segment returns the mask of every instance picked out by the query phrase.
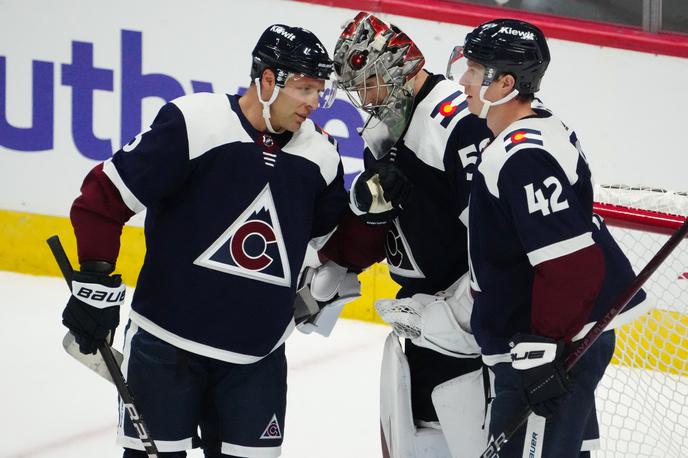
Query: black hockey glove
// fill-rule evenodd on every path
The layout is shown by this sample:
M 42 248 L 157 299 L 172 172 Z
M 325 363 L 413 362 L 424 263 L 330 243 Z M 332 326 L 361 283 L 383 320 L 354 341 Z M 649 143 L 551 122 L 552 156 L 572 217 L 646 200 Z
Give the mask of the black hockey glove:
M 372 168 L 379 176 L 379 182 L 384 192 L 383 197 L 395 207 L 400 208 L 407 202 L 413 190 L 413 186 L 406 176 L 398 167 L 393 164 L 384 162 L 380 162 L 375 164 Z
M 119 323 L 119 310 L 124 300 L 125 292 L 125 287 L 122 283 L 120 275 L 110 275 L 101 271 L 90 271 L 82 265 L 82 271 L 74 271 L 72 282 L 72 294 L 62 314 L 63 323 L 74 336 L 81 352 L 85 354 L 95 354 L 99 346 L 104 343 L 111 344 L 114 332 Z M 111 265 L 107 272 L 111 271 Z
M 544 337 L 524 334 L 517 334 L 510 343 L 511 351 L 512 366 L 520 376 L 520 381 L 525 398 L 533 412 L 539 416 L 548 417 L 554 414 L 565 397 L 571 393 L 572 382 L 563 367 L 564 355 L 564 342 Z
M 351 191 L 352 195 L 352 204 L 365 221 L 370 224 L 383 224 L 392 220 L 397 216 L 398 212 L 408 200 L 414 187 L 400 169 L 391 163 L 380 162 L 367 169 L 359 175 Z

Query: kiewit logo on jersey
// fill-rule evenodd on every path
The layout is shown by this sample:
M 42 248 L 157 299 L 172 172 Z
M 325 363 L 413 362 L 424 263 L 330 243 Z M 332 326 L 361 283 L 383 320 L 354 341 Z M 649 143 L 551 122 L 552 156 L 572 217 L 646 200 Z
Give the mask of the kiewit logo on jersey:
M 436 119 L 438 115 L 442 117 L 440 123 L 445 129 L 450 124 L 452 120 L 456 115 L 467 107 L 467 102 L 464 97 L 459 97 L 463 95 L 463 92 L 459 90 L 453 93 L 439 102 L 433 109 L 429 115 L 434 119 Z
M 386 243 L 386 254 L 390 272 L 403 277 L 412 278 L 425 278 L 425 276 L 417 264 L 414 258 L 407 240 L 400 227 L 397 219 L 395 219 L 387 234 Z
M 281 439 L 282 437 L 280 427 L 275 414 L 273 414 L 272 418 L 263 433 L 260 437 L 260 439 Z
M 285 245 L 270 188 L 268 184 L 248 207 L 212 245 L 194 261 L 194 264 L 216 270 L 265 282 L 287 287 L 291 286 L 291 274 Z

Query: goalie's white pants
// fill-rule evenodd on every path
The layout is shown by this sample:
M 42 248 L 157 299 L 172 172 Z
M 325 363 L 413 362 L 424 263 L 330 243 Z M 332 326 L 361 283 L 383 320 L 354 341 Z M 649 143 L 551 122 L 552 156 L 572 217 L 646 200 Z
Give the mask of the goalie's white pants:
M 489 425 L 489 417 L 485 418 L 484 388 L 482 370 L 471 372 L 450 380 L 438 386 L 433 390 L 432 399 L 442 429 L 415 427 L 411 407 L 411 396 L 410 373 L 408 363 L 399 341 L 394 333 L 390 333 L 385 343 L 381 370 L 380 409 L 382 440 L 389 458 L 474 458 L 479 456 L 487 445 L 488 429 L 482 425 Z

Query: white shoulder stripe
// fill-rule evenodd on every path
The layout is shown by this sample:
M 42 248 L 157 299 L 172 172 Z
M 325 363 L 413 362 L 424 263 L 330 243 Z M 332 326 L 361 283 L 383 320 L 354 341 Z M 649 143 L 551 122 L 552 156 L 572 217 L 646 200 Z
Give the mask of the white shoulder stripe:
M 238 142 L 253 143 L 252 139 L 244 129 L 237 115 L 232 109 L 227 94 L 197 93 L 178 98 L 172 101 L 183 114 L 186 126 L 188 141 L 189 159 L 195 159 L 213 148 L 232 142 Z
M 457 123 L 470 113 L 465 102 L 466 97 L 458 83 L 448 80 L 442 80 L 436 84 L 420 103 L 416 107 L 403 140 L 405 145 L 414 152 L 417 157 L 426 164 L 436 169 L 444 171 L 444 156 L 447 143 Z M 460 111 L 445 115 L 437 112 L 437 108 L 443 100 L 452 108 Z
M 146 208 L 125 184 L 118 172 L 111 159 L 109 159 L 103 163 L 103 171 L 110 180 L 121 195 L 122 199 L 129 209 L 135 213 L 139 213 L 145 210 Z
M 527 255 L 532 266 L 535 266 L 543 262 L 561 257 L 575 252 L 594 244 L 591 231 L 569 239 L 557 242 L 530 252 Z
M 302 124 L 299 130 L 295 133 L 291 139 L 281 150 L 285 153 L 301 157 L 316 164 L 319 168 L 322 176 L 328 185 L 334 180 L 337 175 L 340 157 L 336 147 L 328 139 L 327 134 L 318 132 L 312 120 L 306 119 Z

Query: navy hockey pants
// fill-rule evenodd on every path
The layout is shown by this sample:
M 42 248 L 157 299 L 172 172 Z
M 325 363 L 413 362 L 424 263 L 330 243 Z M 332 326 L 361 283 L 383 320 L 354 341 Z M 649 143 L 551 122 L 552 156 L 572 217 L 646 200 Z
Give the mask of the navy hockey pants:
M 556 413 L 547 419 L 533 415 L 529 419 L 528 424 L 523 426 L 499 451 L 499 458 L 519 458 L 523 457 L 542 458 L 577 458 L 581 456 L 589 456 L 587 451 L 597 448 L 599 441 L 599 430 L 596 413 L 594 391 L 613 355 L 615 344 L 614 330 L 603 333 L 572 369 L 573 392 L 564 399 Z M 495 374 L 495 390 L 496 396 L 492 403 L 490 434 L 492 438 L 498 436 L 524 407 L 525 401 L 516 381 L 518 376 L 510 363 L 499 363 L 492 367 Z
M 177 348 L 140 329 L 135 323 L 129 322 L 125 336 L 125 357 L 123 369 L 138 409 L 141 413 L 162 456 L 185 457 L 184 450 L 202 446 L 206 457 L 234 456 L 239 457 L 279 457 L 284 431 L 287 365 L 283 345 L 261 360 L 252 364 L 234 364 L 191 353 Z M 124 458 L 146 456 L 140 442 L 120 400 L 120 425 L 118 431 L 118 443 L 126 448 Z

